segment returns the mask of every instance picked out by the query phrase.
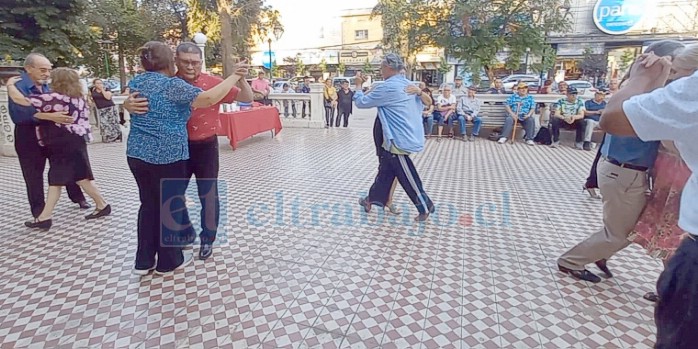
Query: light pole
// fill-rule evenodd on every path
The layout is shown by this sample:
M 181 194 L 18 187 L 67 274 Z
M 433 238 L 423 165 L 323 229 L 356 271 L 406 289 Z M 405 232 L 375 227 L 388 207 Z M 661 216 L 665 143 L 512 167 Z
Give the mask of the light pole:
M 192 39 L 197 46 L 201 49 L 202 55 L 202 60 L 201 71 L 204 72 L 206 71 L 206 62 L 205 51 L 205 47 L 207 40 L 207 38 L 205 34 L 201 33 L 196 33 Z
M 272 41 L 271 37 L 269 37 L 267 43 L 268 41 L 269 66 L 270 74 L 270 80 L 273 78 L 272 73 L 273 64 L 272 55 L 271 45 Z M 284 32 L 283 28 L 279 26 L 274 26 L 273 30 L 273 34 L 275 38 L 277 41 L 280 39 Z
M 107 79 L 110 78 L 109 63 L 109 54 L 108 52 L 111 47 L 112 41 L 108 40 L 98 40 L 97 42 L 102 50 L 104 51 L 104 57 L 106 76 Z

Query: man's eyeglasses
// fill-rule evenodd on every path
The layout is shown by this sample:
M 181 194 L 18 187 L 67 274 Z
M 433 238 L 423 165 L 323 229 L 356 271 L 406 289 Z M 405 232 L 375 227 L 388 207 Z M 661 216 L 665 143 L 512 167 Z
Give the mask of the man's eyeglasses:
M 52 68 L 38 68 L 34 66 L 32 66 L 32 68 L 37 69 L 40 73 L 45 74 L 50 74 L 52 72 Z
M 179 60 L 180 63 L 184 66 L 189 66 L 196 67 L 201 65 L 203 61 L 199 60 Z

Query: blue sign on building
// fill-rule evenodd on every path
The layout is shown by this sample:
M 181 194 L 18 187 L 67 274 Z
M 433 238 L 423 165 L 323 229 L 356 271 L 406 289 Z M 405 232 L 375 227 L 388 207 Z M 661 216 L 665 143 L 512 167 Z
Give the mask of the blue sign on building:
M 648 5 L 652 0 L 598 0 L 594 8 L 593 17 L 595 25 L 604 33 L 612 35 L 619 35 L 627 33 L 641 21 Z
M 274 51 L 264 51 L 262 57 L 263 66 L 267 69 L 271 69 L 271 62 L 276 62 L 276 58 L 275 53 Z

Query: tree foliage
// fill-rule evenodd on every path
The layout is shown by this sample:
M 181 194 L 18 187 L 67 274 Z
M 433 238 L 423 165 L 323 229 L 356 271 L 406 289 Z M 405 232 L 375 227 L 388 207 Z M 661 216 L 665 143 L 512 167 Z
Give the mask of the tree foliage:
M 580 67 L 584 75 L 588 76 L 592 76 L 597 78 L 606 73 L 608 68 L 608 60 L 605 54 L 594 54 L 590 48 L 586 48 L 584 51 L 584 58 L 581 63 Z
M 296 61 L 296 74 L 299 75 L 305 76 L 307 70 L 305 64 L 301 58 L 297 56 Z
M 362 72 L 366 74 L 372 74 L 374 71 L 374 69 L 367 57 L 364 63 L 363 67 L 362 68 Z
M 283 57 L 284 66 L 282 66 L 282 68 L 286 74 L 288 76 L 289 76 L 293 77 L 297 75 L 297 65 L 299 58 L 297 57 L 285 57 L 284 59 Z
M 123 86 L 126 80 L 126 72 L 127 66 L 132 72 L 137 63 L 135 54 L 136 50 L 146 42 L 151 40 L 166 41 L 173 44 L 179 40 L 181 27 L 178 19 L 168 6 L 173 5 L 172 1 L 142 0 L 87 0 L 87 5 L 85 13 L 85 23 L 90 27 L 91 37 L 82 53 L 82 63 L 97 76 L 107 77 L 105 60 L 111 67 L 109 76 L 118 71 Z M 117 62 L 113 62 L 113 57 L 117 57 Z
M 429 19 L 435 19 L 440 10 L 433 8 L 429 8 L 430 5 L 434 5 L 437 1 L 413 0 L 378 0 L 378 1 L 372 12 L 372 17 L 380 16 L 383 29 L 383 37 L 382 42 L 383 48 L 387 51 L 397 53 L 404 59 L 407 64 L 408 76 L 416 63 L 416 54 L 422 49 L 435 43 L 431 35 L 435 33 L 429 25 Z
M 0 14 L 0 49 L 3 56 L 10 54 L 14 60 L 20 60 L 28 54 L 34 51 L 39 52 L 45 55 L 58 66 L 73 65 L 78 61 L 85 44 L 92 38 L 82 15 L 87 5 L 86 0 L 65 0 L 61 1 L 41 0 L 4 0 Z
M 440 60 L 438 68 L 438 72 L 443 75 L 444 75 L 450 72 L 451 68 L 447 61 L 445 57 L 441 57 Z
M 460 61 L 465 62 L 469 70 L 477 77 L 482 68 L 486 71 L 490 79 L 494 78 L 493 70 L 499 61 L 498 54 L 504 52 L 508 54 L 505 67 L 512 70 L 518 69 L 528 49 L 533 56 L 546 57 L 539 63 L 531 64 L 533 70 L 544 70 L 553 65 L 550 46 L 546 42 L 546 34 L 553 32 L 566 32 L 571 27 L 564 9 L 569 9 L 568 0 L 380 0 L 373 13 L 381 14 L 384 27 L 384 40 L 386 44 L 399 50 L 401 54 L 408 57 L 422 47 L 431 46 L 446 48 L 451 56 Z
M 188 28 L 191 33 L 202 32 L 211 40 L 211 45 L 220 45 L 220 52 L 225 76 L 229 75 L 232 65 L 239 57 L 250 57 L 249 49 L 262 38 L 270 37 L 274 27 L 283 28 L 280 22 L 280 13 L 269 6 L 264 5 L 263 0 L 186 0 L 189 7 L 188 17 Z

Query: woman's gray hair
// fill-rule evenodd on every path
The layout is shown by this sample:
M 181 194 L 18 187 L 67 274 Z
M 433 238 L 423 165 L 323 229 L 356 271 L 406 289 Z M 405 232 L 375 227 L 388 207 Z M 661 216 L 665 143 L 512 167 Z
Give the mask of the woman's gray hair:
M 678 68 L 688 70 L 694 70 L 698 69 L 698 44 L 691 44 L 680 50 L 673 62 L 673 65 Z
M 660 57 L 669 56 L 673 59 L 685 46 L 685 45 L 678 41 L 672 40 L 662 40 L 653 43 L 648 46 L 643 53 L 653 53 Z M 624 77 L 621 79 L 620 84 L 623 84 L 629 77 L 630 71 L 635 62 L 635 60 L 630 66 Z
M 396 71 L 399 71 L 406 68 L 402 60 L 398 55 L 393 53 L 389 53 L 383 57 L 382 64 L 383 65 L 392 69 Z

